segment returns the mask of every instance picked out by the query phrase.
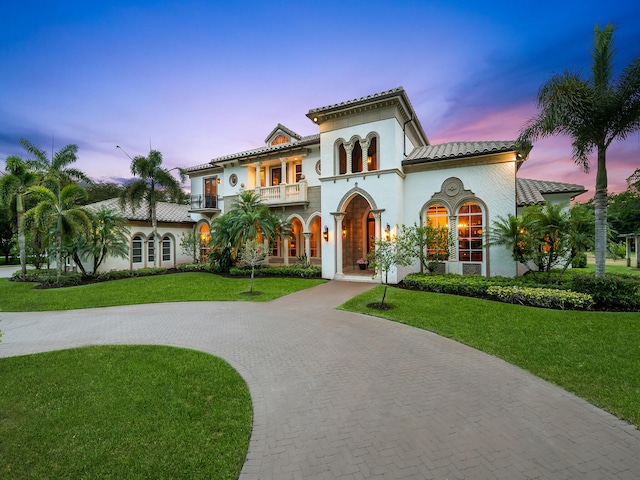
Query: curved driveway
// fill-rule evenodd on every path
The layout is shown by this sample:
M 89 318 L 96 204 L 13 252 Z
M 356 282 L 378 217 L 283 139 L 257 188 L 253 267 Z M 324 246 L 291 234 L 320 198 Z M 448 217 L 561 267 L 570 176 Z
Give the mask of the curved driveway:
M 173 345 L 205 351 L 224 358 L 242 374 L 249 386 L 254 404 L 254 427 L 241 479 L 510 479 L 635 479 L 640 478 L 640 431 L 555 386 L 498 359 L 432 333 L 380 319 L 332 309 L 350 297 L 366 290 L 372 285 L 334 281 L 265 304 L 209 302 L 142 305 L 47 313 L 0 313 L 0 328 L 5 334 L 0 349 L 0 357 L 87 345 L 135 343 Z

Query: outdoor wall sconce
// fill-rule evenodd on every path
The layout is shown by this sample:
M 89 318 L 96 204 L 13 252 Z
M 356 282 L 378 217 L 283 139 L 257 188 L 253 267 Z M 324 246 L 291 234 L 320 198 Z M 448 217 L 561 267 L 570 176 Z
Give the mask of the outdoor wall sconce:
M 219 184 L 221 183 L 221 179 L 219 176 L 216 181 L 218 185 Z
M 385 230 L 386 237 L 386 240 L 390 240 L 390 226 L 387 222 Z
M 329 236 L 328 226 L 325 225 L 323 232 L 323 236 L 324 240 L 328 242 Z
M 344 240 L 345 239 L 347 235 L 347 231 L 346 227 L 343 226 L 342 232 L 342 236 Z

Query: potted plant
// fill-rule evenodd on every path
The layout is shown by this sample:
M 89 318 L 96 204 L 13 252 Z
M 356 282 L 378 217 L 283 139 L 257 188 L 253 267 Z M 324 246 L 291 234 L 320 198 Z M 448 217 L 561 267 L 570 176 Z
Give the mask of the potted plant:
M 367 260 L 366 259 L 361 257 L 361 258 L 358 259 L 357 262 L 359 266 L 360 270 L 365 270 L 368 264 Z

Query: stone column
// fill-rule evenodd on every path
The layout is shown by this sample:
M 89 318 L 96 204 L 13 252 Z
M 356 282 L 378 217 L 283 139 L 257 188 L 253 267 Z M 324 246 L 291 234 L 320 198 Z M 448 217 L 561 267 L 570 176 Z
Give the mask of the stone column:
M 448 245 L 449 249 L 449 261 L 457 261 L 458 238 L 457 231 L 457 216 L 452 214 L 449 218 L 449 226 L 448 224 L 449 229 L 448 234 L 449 232 L 449 239 L 454 238 L 454 243 Z
M 360 143 L 362 152 L 363 172 L 368 172 L 368 150 L 370 141 L 368 139 L 366 140 L 361 140 Z
M 336 277 L 341 276 L 339 277 L 344 277 L 343 268 L 343 243 L 342 232 L 344 213 L 340 212 L 337 213 L 333 213 L 335 219 L 336 225 L 335 233 L 336 259 Z
M 311 250 L 310 245 L 311 232 L 303 232 L 303 234 L 305 239 L 304 250 L 304 254 L 309 262 L 310 262 L 311 258 L 311 253 L 310 255 Z
M 345 143 L 344 146 L 346 153 L 346 174 L 351 174 L 352 172 L 352 158 L 353 144 L 351 143 Z
M 289 265 L 289 237 L 287 236 L 283 238 L 283 264 L 285 265 Z
M 280 158 L 281 168 L 281 184 L 285 184 L 289 183 L 288 181 L 286 164 L 286 160 L 285 156 Z

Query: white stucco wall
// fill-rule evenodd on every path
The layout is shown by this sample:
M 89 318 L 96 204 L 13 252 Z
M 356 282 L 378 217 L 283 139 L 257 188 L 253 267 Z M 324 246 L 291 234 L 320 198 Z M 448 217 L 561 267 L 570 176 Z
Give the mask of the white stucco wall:
M 129 257 L 125 259 L 114 257 L 107 257 L 97 271 L 100 271 L 135 269 L 149 267 L 153 267 L 153 261 L 148 261 L 147 248 L 147 243 L 153 232 L 151 226 L 134 225 L 130 227 L 129 246 Z M 188 263 L 193 261 L 192 256 L 182 254 L 180 243 L 180 236 L 185 232 L 191 231 L 193 227 L 179 227 L 167 225 L 158 225 L 159 246 L 158 267 L 172 268 L 179 264 Z M 143 259 L 142 263 L 132 264 L 131 260 L 132 238 L 139 234 L 143 240 Z M 166 236 L 172 237 L 171 252 L 171 259 L 168 261 L 162 261 L 162 239 Z M 92 263 L 89 261 L 83 263 L 89 271 L 92 267 Z
M 516 197 L 515 178 L 515 162 L 504 162 L 426 171 L 408 174 L 405 183 L 405 224 L 419 223 L 420 217 L 426 204 L 430 201 L 433 194 L 441 190 L 443 182 L 452 176 L 462 180 L 464 190 L 469 190 L 483 207 L 483 232 L 487 233 L 492 223 L 499 216 L 505 217 L 509 214 L 515 214 Z M 500 276 L 515 276 L 517 272 L 516 265 L 508 251 L 503 247 L 493 246 L 485 250 L 483 275 Z M 466 200 L 462 198 L 454 207 L 456 211 L 448 213 L 456 215 L 458 206 Z M 456 269 L 457 265 L 451 265 L 451 269 Z M 453 270 L 449 270 L 453 273 L 461 273 Z M 467 200 L 474 200 L 471 196 Z

